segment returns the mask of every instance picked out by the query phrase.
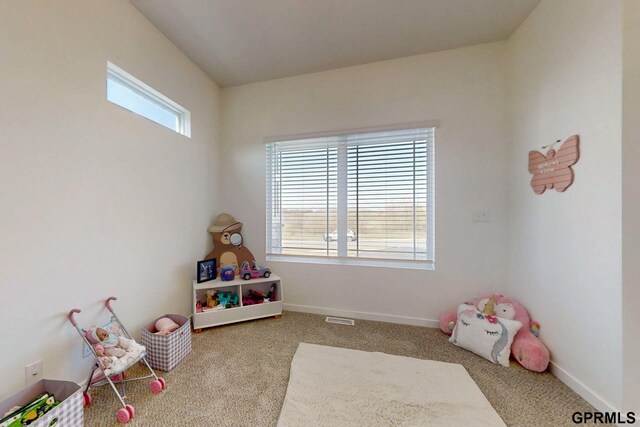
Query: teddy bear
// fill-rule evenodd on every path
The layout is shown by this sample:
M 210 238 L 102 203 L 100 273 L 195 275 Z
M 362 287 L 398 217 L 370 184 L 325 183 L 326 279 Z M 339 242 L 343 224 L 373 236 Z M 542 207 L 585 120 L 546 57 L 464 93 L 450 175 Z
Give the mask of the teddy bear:
M 243 245 L 243 239 L 240 233 L 242 229 L 243 224 L 239 222 L 230 214 L 222 213 L 215 218 L 213 224 L 208 230 L 213 240 L 214 249 L 206 256 L 205 260 L 216 259 L 218 267 L 233 266 L 234 271 L 234 275 L 239 274 L 239 267 L 245 261 L 250 262 L 255 259 L 252 253 L 247 247 Z
M 515 300 L 501 295 L 483 295 L 485 296 L 476 297 L 471 304 L 483 313 L 487 307 L 487 303 L 491 300 L 493 303 L 492 315 L 501 318 L 520 321 L 523 325 L 514 337 L 513 343 L 511 349 L 511 353 L 516 360 L 525 368 L 536 372 L 542 372 L 546 370 L 548 366 L 550 358 L 549 351 L 538 337 L 537 332 L 539 329 L 537 322 L 532 322 L 526 309 L 519 303 Z M 457 310 L 443 313 L 440 317 L 440 329 L 451 336 L 457 319 Z
M 98 327 L 94 327 L 86 331 L 85 336 L 92 345 L 95 351 L 98 356 L 114 356 L 119 358 L 125 355 L 129 349 L 133 350 L 133 348 L 139 345 L 133 340 L 120 336 L 113 332 L 109 333 L 106 329 Z

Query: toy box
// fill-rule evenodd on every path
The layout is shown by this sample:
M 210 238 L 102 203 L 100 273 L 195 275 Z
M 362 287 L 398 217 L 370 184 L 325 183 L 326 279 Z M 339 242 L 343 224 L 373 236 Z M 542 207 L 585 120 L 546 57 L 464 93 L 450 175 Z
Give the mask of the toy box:
M 56 380 L 43 379 L 31 385 L 0 403 L 0 418 L 14 406 L 24 406 L 35 399 L 42 394 L 47 393 L 54 396 L 56 401 L 61 401 L 56 407 L 47 412 L 41 417 L 28 425 L 32 427 L 65 426 L 84 426 L 83 398 L 82 389 L 78 384 L 73 382 Z
M 141 344 L 145 346 L 147 350 L 147 360 L 154 369 L 169 372 L 191 352 L 191 332 L 189 319 L 185 316 L 172 314 L 167 314 L 154 320 L 142 329 Z M 169 317 L 181 327 L 167 335 L 158 335 L 154 333 L 156 321 L 162 317 Z

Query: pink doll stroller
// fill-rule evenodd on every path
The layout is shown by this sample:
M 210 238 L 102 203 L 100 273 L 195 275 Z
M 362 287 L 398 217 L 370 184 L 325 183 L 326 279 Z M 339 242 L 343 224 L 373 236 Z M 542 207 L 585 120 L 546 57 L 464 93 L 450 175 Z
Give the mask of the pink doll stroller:
M 95 328 L 88 330 L 80 328 L 73 316 L 82 310 L 74 309 L 69 312 L 68 319 L 78 332 L 86 344 L 93 352 L 96 362 L 91 372 L 83 395 L 85 407 L 91 403 L 90 387 L 96 387 L 109 384 L 115 393 L 122 407 L 117 411 L 117 418 L 119 422 L 126 423 L 134 416 L 135 412 L 133 406 L 125 403 L 126 395 L 125 382 L 153 378 L 150 386 L 152 393 L 160 393 L 166 386 L 165 381 L 157 375 L 146 360 L 146 348 L 134 342 L 110 305 L 110 301 L 118 299 L 110 296 L 105 302 L 106 307 L 112 315 L 110 321 L 99 328 L 107 332 L 109 336 L 108 340 L 112 339 L 122 343 L 127 346 L 127 350 L 119 349 L 121 353 L 115 352 L 115 354 L 103 352 L 103 348 L 95 338 Z M 139 361 L 143 362 L 151 373 L 145 376 L 127 379 L 125 371 Z M 118 391 L 116 384 L 120 386 L 122 392 Z

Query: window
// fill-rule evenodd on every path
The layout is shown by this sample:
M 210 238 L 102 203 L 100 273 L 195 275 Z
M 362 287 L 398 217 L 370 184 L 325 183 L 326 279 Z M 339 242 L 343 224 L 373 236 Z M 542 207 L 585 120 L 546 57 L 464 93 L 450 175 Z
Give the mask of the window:
M 290 140 L 267 141 L 267 255 L 270 260 L 282 259 L 366 265 L 390 265 L 402 267 L 432 268 L 434 259 L 434 197 L 433 184 L 434 148 L 434 126 Z
M 190 112 L 183 107 L 108 61 L 107 66 L 107 100 L 148 119 L 190 138 Z

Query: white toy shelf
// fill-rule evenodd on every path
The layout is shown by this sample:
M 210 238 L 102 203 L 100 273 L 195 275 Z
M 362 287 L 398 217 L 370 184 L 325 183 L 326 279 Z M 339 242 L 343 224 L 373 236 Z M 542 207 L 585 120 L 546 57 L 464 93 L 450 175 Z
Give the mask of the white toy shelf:
M 277 275 L 272 275 L 268 278 L 259 278 L 247 280 L 237 278 L 231 281 L 222 281 L 218 279 L 201 283 L 194 280 L 192 284 L 193 290 L 192 298 L 193 328 L 197 334 L 204 328 L 267 317 L 281 318 L 282 312 L 283 291 L 281 279 Z M 206 291 L 217 290 L 221 292 L 235 292 L 239 298 L 239 304 L 236 308 L 214 309 L 202 312 L 196 312 L 196 301 L 206 301 Z M 264 303 L 249 305 L 242 305 L 242 297 L 249 295 L 249 289 L 267 293 L 274 282 L 277 287 L 275 300 Z

